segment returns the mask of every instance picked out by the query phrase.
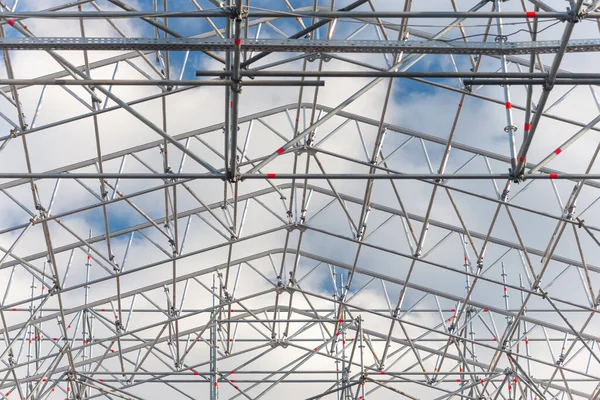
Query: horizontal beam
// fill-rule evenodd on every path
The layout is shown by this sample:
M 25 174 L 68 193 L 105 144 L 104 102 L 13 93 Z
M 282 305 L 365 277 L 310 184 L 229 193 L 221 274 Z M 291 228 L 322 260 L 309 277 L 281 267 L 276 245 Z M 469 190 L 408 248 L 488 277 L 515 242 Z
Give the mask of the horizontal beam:
M 548 73 L 510 72 L 506 73 L 496 72 L 434 72 L 412 71 L 393 71 L 381 70 L 359 71 L 339 71 L 335 70 L 327 71 L 289 71 L 267 70 L 249 70 L 240 72 L 241 77 L 338 77 L 342 78 L 351 77 L 365 77 L 372 78 L 376 77 L 403 78 L 479 78 L 502 79 L 514 79 L 516 78 L 529 79 L 533 78 L 544 79 L 548 77 Z M 556 78 L 573 79 L 600 79 L 600 73 L 558 73 Z M 197 70 L 195 76 L 202 77 L 230 77 L 232 72 L 224 71 L 216 71 Z
M 101 86 L 99 85 L 112 86 L 230 86 L 235 83 L 230 80 L 171 80 L 164 79 L 152 80 L 148 79 L 132 80 L 91 79 L 90 80 L 58 79 L 0 79 L 0 85 L 8 85 L 27 86 L 38 85 L 83 86 Z M 324 81 L 318 81 L 280 80 L 258 80 L 256 81 L 244 81 L 242 86 L 324 86 Z
M 290 52 L 319 52 L 368 53 L 393 53 L 406 52 L 416 54 L 472 54 L 501 55 L 543 53 L 558 53 L 561 46 L 561 41 L 531 41 L 498 43 L 494 42 L 466 42 L 442 40 L 422 41 L 364 40 L 253 39 L 243 39 L 242 47 L 249 51 Z M 234 39 L 218 38 L 124 38 L 102 37 L 89 38 L 71 37 L 6 37 L 0 39 L 0 49 L 17 50 L 109 50 L 116 51 L 139 50 L 204 51 L 232 51 L 235 47 Z M 600 51 L 600 39 L 570 40 L 566 47 L 566 52 L 587 52 Z
M 538 342 L 544 343 L 551 342 L 564 342 L 564 335 L 559 336 L 555 334 L 555 337 L 545 337 L 533 338 L 528 335 L 528 341 L 533 343 Z M 152 341 L 154 338 L 149 335 L 147 336 L 139 336 L 136 338 L 121 338 L 120 342 L 133 342 L 135 343 Z M 305 337 L 301 338 L 286 339 L 290 342 L 295 343 L 318 342 L 322 340 L 322 337 Z M 237 336 L 236 342 L 253 343 L 265 343 L 263 338 Z M 418 342 L 439 343 L 447 343 L 447 339 L 443 338 L 421 338 Z M 110 341 L 113 338 L 109 336 L 100 336 L 96 335 L 96 340 L 102 342 Z M 480 337 L 477 342 L 495 342 L 492 336 L 486 338 Z M 405 309 L 403 312 L 409 311 L 412 315 L 417 315 L 421 314 L 421 310 Z M 27 342 L 30 340 L 26 337 L 12 338 L 16 342 Z M 374 313 L 389 313 L 389 310 L 380 310 L 368 309 Z M 372 338 L 371 342 L 385 342 L 387 339 L 378 339 Z M 36 342 L 50 342 L 50 340 L 42 337 L 42 339 L 37 339 Z M 184 343 L 189 339 L 180 337 L 177 341 Z M 157 309 L 155 314 L 164 315 L 164 311 Z M 204 310 L 194 310 L 196 314 L 206 311 Z M 277 322 L 287 322 L 286 318 Z M 5 340 L 4 336 L 0 334 L 0 339 Z M 545 311 L 555 313 L 555 310 L 547 310 Z M 230 322 L 240 322 L 240 320 L 233 320 Z M 435 310 L 435 314 L 439 314 L 439 310 Z M 133 310 L 133 313 L 138 313 L 138 310 Z M 580 312 L 590 312 L 581 309 Z M 258 313 L 254 310 L 250 310 L 255 314 Z M 311 310 L 305 312 L 313 312 Z M 319 322 L 323 321 L 319 318 Z M 251 322 L 247 320 L 242 321 Z M 179 312 L 183 315 L 182 311 Z
M 321 18 L 325 19 L 348 18 L 409 18 L 418 19 L 443 18 L 461 19 L 482 18 L 525 19 L 554 19 L 565 20 L 573 18 L 572 14 L 565 12 L 521 12 L 449 11 L 296 11 L 257 10 L 243 9 L 244 15 L 248 17 L 261 18 Z M 3 18 L 23 19 L 27 18 L 50 19 L 103 19 L 108 18 L 115 19 L 138 18 L 208 18 L 231 17 L 235 15 L 232 10 L 223 8 L 219 10 L 160 11 L 155 12 L 145 11 L 105 11 L 99 12 L 89 11 L 73 12 L 69 11 L 57 12 L 39 11 L 21 12 L 12 12 L 8 11 L 3 13 Z M 593 12 L 580 16 L 583 18 L 596 19 L 600 18 L 600 13 Z
M 345 180 L 364 180 L 368 179 L 383 180 L 425 180 L 429 179 L 438 181 L 455 180 L 474 180 L 513 179 L 510 174 L 505 173 L 489 174 L 433 174 L 429 173 L 419 174 L 403 174 L 399 173 L 377 174 L 339 173 L 322 174 L 300 173 L 269 173 L 265 174 L 240 174 L 240 180 L 265 179 L 322 179 Z M 225 180 L 228 176 L 218 173 L 60 173 L 48 172 L 37 173 L 1 172 L 0 179 L 162 179 L 214 179 Z M 600 174 L 551 174 L 540 174 L 524 175 L 523 180 L 565 179 L 570 180 L 600 180 Z
M 462 83 L 466 86 L 477 86 L 484 85 L 488 86 L 495 85 L 545 85 L 549 82 L 545 79 L 465 79 Z M 552 82 L 552 85 L 600 85 L 600 78 L 583 78 L 581 79 L 557 79 Z
M 427 313 L 439 313 L 440 309 L 436 308 L 415 308 L 406 307 L 400 308 L 400 312 Z M 163 314 L 163 310 L 152 308 L 137 308 L 133 310 L 137 313 L 156 313 Z M 528 313 L 555 313 L 555 309 L 528 308 Z M 329 309 L 320 308 L 310 309 L 299 309 L 297 310 L 308 312 L 315 312 L 326 313 L 332 311 Z M 589 311 L 585 309 L 566 309 L 560 311 L 564 313 L 589 313 Z M 193 308 L 184 308 L 179 310 L 180 313 L 203 312 L 205 309 Z M 16 307 L 11 308 L 11 312 L 25 312 L 29 313 L 29 307 Z M 389 312 L 389 309 L 379 308 L 371 308 L 372 311 L 383 313 Z M 45 312 L 57 312 L 61 309 L 49 307 L 44 309 Z M 93 311 L 98 313 L 102 312 L 103 308 L 89 308 L 89 311 Z M 557 337 L 555 338 L 549 338 L 549 340 L 564 341 L 564 337 Z M 443 313 L 452 312 L 450 308 L 446 308 L 442 307 L 441 310 Z M 313 340 L 304 338 L 302 339 L 293 339 L 299 341 Z M 546 340 L 545 338 L 537 339 L 529 339 L 531 340 Z M 29 340 L 26 338 L 19 338 L 18 340 Z M 426 339 L 432 341 L 438 341 L 438 339 Z M 231 319 L 232 323 L 238 320 L 236 319 Z M 0 339 L 2 339 L 1 333 L 0 335 Z

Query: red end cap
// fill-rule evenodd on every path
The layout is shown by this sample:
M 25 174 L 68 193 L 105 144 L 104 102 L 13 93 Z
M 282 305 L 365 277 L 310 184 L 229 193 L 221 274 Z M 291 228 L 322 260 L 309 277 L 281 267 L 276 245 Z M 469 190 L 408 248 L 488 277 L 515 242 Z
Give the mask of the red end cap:
M 563 151 L 559 148 L 558 148 L 554 150 L 554 152 L 557 156 L 558 155 Z
M 271 179 L 276 177 L 276 174 L 274 173 L 268 173 L 267 176 L 268 179 Z
M 550 179 L 556 179 L 558 178 L 558 174 L 556 173 L 550 173 L 549 176 Z
M 524 157 L 519 157 L 519 162 L 524 162 L 525 161 Z
M 8 22 L 9 25 L 12 26 L 14 25 L 15 21 L 13 19 L 9 19 Z
M 383 375 L 385 374 L 385 371 L 380 371 L 380 374 Z
M 536 18 L 536 16 L 537 16 L 535 11 L 527 11 L 526 14 L 526 18 Z
M 234 43 L 236 46 L 240 46 L 242 42 L 241 39 L 234 39 Z
M 278 149 L 277 152 L 280 156 L 281 155 L 283 154 L 285 150 L 284 151 L 283 147 L 282 147 Z
M 488 312 L 489 310 L 488 309 L 484 309 L 484 312 Z
M 194 371 L 194 375 L 199 375 L 199 372 L 198 371 Z
M 235 389 L 239 389 L 239 387 L 238 386 L 234 386 Z
M 531 124 L 529 123 L 525 123 L 524 125 L 524 129 L 525 131 L 529 131 L 531 128 Z
M 511 109 L 512 107 L 512 106 L 511 102 L 506 102 L 505 105 L 506 109 Z

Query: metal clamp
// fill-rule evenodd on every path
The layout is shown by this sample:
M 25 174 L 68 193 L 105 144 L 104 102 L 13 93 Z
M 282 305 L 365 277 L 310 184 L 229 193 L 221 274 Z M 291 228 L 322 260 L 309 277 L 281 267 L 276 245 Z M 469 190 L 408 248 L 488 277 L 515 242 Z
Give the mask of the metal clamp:
M 321 53 L 309 53 L 306 58 L 308 62 L 313 62 L 319 59 L 320 59 L 325 62 L 329 62 L 331 60 L 331 56 Z
M 545 80 L 543 84 L 542 85 L 542 90 L 546 92 L 547 92 L 551 91 L 554 87 L 554 83 L 552 83 L 548 80 Z
M 298 224 L 294 223 L 295 224 L 290 224 L 285 227 L 285 229 L 289 232 L 291 232 L 295 230 L 299 230 L 300 232 L 304 232 L 308 229 L 307 228 L 306 226 L 302 224 Z

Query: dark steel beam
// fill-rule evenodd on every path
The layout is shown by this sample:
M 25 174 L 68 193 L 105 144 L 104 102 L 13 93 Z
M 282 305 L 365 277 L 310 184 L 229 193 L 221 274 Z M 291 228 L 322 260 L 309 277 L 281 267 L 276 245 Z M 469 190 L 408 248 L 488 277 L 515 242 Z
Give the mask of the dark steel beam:
M 401 78 L 469 78 L 478 79 L 482 78 L 493 79 L 543 79 L 549 76 L 547 73 L 511 72 L 506 73 L 494 72 L 433 72 L 411 71 L 389 71 L 381 70 L 359 71 L 288 71 L 266 70 L 247 70 L 240 73 L 242 77 L 335 77 L 343 78 L 348 77 L 362 77 L 367 78 L 378 77 Z M 574 80 L 583 79 L 600 79 L 600 73 L 558 73 L 557 78 Z M 229 72 L 223 71 L 209 71 L 197 70 L 195 76 L 202 77 L 228 77 L 232 75 Z

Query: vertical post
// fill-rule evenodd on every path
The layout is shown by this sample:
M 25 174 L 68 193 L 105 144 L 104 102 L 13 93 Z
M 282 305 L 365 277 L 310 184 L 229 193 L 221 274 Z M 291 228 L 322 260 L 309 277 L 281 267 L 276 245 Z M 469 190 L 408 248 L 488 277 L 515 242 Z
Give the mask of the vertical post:
M 510 310 L 508 301 L 509 295 L 508 295 L 506 286 L 507 280 L 506 278 L 507 276 L 505 268 L 504 262 L 501 262 L 502 274 L 501 273 L 503 283 L 504 285 L 503 291 L 504 291 L 503 295 L 506 312 Z M 512 317 L 507 315 L 506 318 L 507 324 L 510 325 L 512 318 Z
M 231 87 L 227 86 L 225 89 L 225 108 L 224 131 L 224 159 L 225 173 L 228 178 L 232 176 L 232 172 L 230 170 L 231 134 L 231 108 L 232 104 L 231 95 Z M 228 50 L 225 54 L 225 72 L 231 73 L 232 69 L 232 52 Z M 226 38 L 231 39 L 233 35 L 232 32 L 231 18 L 225 18 L 225 32 Z M 224 199 L 225 204 L 227 197 L 227 181 L 224 181 L 224 190 L 225 194 Z M 230 8 L 232 4 L 231 0 L 227 2 Z
M 346 386 L 348 382 L 348 375 L 346 365 L 346 359 L 344 341 L 342 341 L 342 357 L 341 365 L 342 367 L 341 372 L 342 370 L 341 383 L 338 379 L 339 388 L 342 388 Z M 342 400 L 348 397 L 347 394 L 349 394 L 349 390 L 341 390 L 341 394 Z M 339 305 L 341 309 L 339 314 L 341 319 L 345 318 L 344 317 L 344 313 L 342 304 Z M 344 285 L 343 276 L 344 275 L 340 274 L 340 288 L 343 289 Z M 336 339 L 336 358 L 338 355 L 338 351 L 337 349 L 339 345 L 339 341 L 340 340 Z M 345 335 L 345 331 L 341 333 L 342 337 L 346 336 Z M 335 332 L 336 335 L 339 332 Z M 340 393 L 340 391 L 337 392 Z
M 511 170 L 515 172 L 516 166 L 516 154 L 515 133 L 517 129 L 513 124 L 512 107 L 509 85 L 503 85 L 506 114 L 506 121 L 507 125 L 504 129 L 509 138 L 509 143 Z M 501 17 L 496 18 L 497 24 L 497 34 L 496 41 L 503 44 L 507 39 L 503 31 L 503 21 Z M 506 55 L 500 55 L 501 69 L 503 73 L 508 73 Z M 500 12 L 500 0 L 495 0 L 494 4 L 496 12 Z
M 33 356 L 31 355 L 33 336 L 33 324 L 29 324 L 27 331 L 28 342 L 27 357 L 27 377 L 30 377 L 30 368 L 31 364 L 29 362 Z M 32 276 L 30 296 L 33 299 L 35 294 L 34 292 L 36 287 L 35 284 L 35 278 Z M 29 319 L 31 320 L 33 317 L 33 300 L 29 304 Z M 28 383 L 26 389 L 26 396 L 29 396 L 32 388 L 33 388 L 32 383 Z
M 471 285 L 470 278 L 469 274 L 471 269 L 467 249 L 467 240 L 465 235 L 462 235 L 462 242 L 464 257 L 465 281 L 465 285 L 466 295 L 468 296 L 471 291 Z M 462 358 L 462 367 L 460 368 L 461 376 L 460 374 L 461 395 L 464 394 L 464 388 L 465 376 L 463 372 L 467 370 L 466 360 L 464 356 L 460 358 Z M 465 316 L 465 321 L 469 320 L 469 335 L 472 335 L 472 328 L 471 309 L 469 305 L 465 305 L 466 309 Z M 466 355 L 467 353 L 468 340 L 463 341 L 463 354 Z M 467 335 L 467 331 L 465 328 L 464 332 L 465 338 Z M 458 324 L 459 320 L 452 323 Z M 472 393 L 472 388 L 469 394 L 470 396 Z M 457 305 L 457 311 L 459 308 Z
M 43 328 L 43 322 L 41 321 L 35 328 L 35 337 L 39 337 L 38 338 L 35 343 L 35 360 L 36 358 L 35 366 L 36 370 L 40 370 L 40 360 L 42 341 L 41 332 Z M 42 276 L 45 277 L 46 275 L 46 262 L 43 263 Z M 42 286 L 40 291 L 40 295 L 43 294 L 44 290 L 49 288 Z M 44 309 L 40 309 L 39 316 L 42 317 Z M 39 394 L 39 388 L 37 394 L 35 395 Z
M 239 105 L 239 98 L 241 91 L 241 76 L 240 72 L 241 56 L 241 32 L 242 10 L 242 0 L 235 0 L 235 5 L 232 17 L 234 20 L 233 31 L 234 45 L 232 67 L 232 85 L 228 88 L 231 98 L 229 106 L 230 116 L 230 148 L 229 173 L 228 177 L 230 181 L 235 180 L 237 175 L 237 149 L 238 127 Z
M 365 397 L 365 390 L 364 386 L 365 382 L 364 380 L 365 376 L 364 365 L 364 356 L 363 352 L 364 346 L 363 341 L 362 318 L 360 314 L 358 317 L 358 323 L 360 346 L 360 359 L 361 375 L 361 379 L 362 381 L 360 386 L 361 398 L 364 399 Z M 358 393 L 359 389 L 357 389 Z
M 339 361 L 336 356 L 335 360 L 336 372 L 336 383 L 337 388 L 336 395 L 338 400 L 342 400 L 341 397 L 341 386 L 342 386 L 340 378 L 340 370 L 339 365 L 340 361 Z M 336 285 L 334 285 L 333 290 L 333 315 L 337 315 L 336 305 L 338 304 L 338 294 Z M 337 274 L 335 264 L 332 269 L 333 279 L 334 284 L 337 278 Z M 338 342 L 336 340 L 335 345 L 335 352 L 337 353 Z M 343 286 L 342 278 L 340 274 L 340 287 L 344 287 Z
M 217 349 L 217 344 L 216 319 L 217 313 L 215 308 L 216 304 L 216 281 L 215 276 L 213 273 L 212 296 L 212 305 L 213 307 L 211 313 L 210 337 L 211 342 L 210 351 L 210 400 L 217 400 L 217 386 L 218 386 L 216 370 L 217 354 L 216 347 Z
M 508 300 L 509 296 L 507 292 L 507 285 L 506 287 L 507 280 L 507 276 L 504 262 L 501 262 L 501 274 L 503 285 L 503 293 L 504 303 L 506 311 L 509 311 L 509 304 Z M 510 381 L 512 374 L 508 371 L 505 380 L 509 381 L 508 382 L 508 399 L 510 400 L 515 398 L 516 394 L 516 385 L 513 386 Z M 507 327 L 509 327 L 513 324 L 512 316 L 508 315 L 504 318 L 506 319 Z M 510 342 L 508 339 L 501 344 L 503 349 L 510 348 Z M 512 387 L 515 390 L 510 391 Z
M 528 357 L 526 361 L 527 363 L 527 373 L 530 377 L 531 375 L 531 371 L 529 347 L 528 333 L 529 333 L 527 322 L 526 320 L 522 319 L 523 330 L 525 333 L 525 339 L 524 337 L 525 345 L 525 352 L 527 357 Z M 520 288 L 524 289 L 525 287 L 523 284 L 522 274 L 519 274 L 519 280 Z M 525 303 L 524 302 L 524 293 L 522 289 L 520 292 L 521 300 L 521 304 Z M 526 312 L 524 312 L 523 315 L 526 315 Z
M 84 308 L 81 314 L 82 322 L 82 343 L 85 345 L 89 343 L 88 336 L 91 340 L 91 325 L 88 333 L 88 325 L 89 321 L 88 316 L 89 314 L 93 315 L 93 313 L 89 313 L 88 309 Z M 86 257 L 85 268 L 85 281 L 86 283 L 84 287 L 84 305 L 87 305 L 89 300 L 89 283 L 91 263 L 90 250 L 88 246 Z M 91 345 L 86 350 L 85 346 L 82 352 L 82 359 L 85 360 L 86 358 L 91 359 Z M 87 369 L 84 365 L 83 372 L 91 372 L 91 365 L 87 363 Z M 81 394 L 85 397 L 88 396 L 89 387 L 85 387 L 84 392 Z M 92 235 L 92 231 L 90 228 L 88 238 L 91 239 Z

